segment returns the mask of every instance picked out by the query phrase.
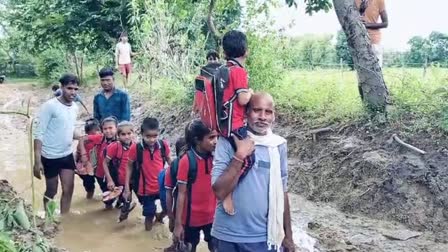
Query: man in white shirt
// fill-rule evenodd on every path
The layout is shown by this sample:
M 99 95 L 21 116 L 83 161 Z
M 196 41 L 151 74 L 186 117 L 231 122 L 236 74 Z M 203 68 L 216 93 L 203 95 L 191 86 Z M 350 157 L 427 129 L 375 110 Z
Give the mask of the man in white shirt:
M 131 46 L 128 42 L 128 38 L 126 33 L 123 33 L 120 37 L 119 42 L 116 46 L 115 55 L 116 62 L 116 66 L 119 70 L 123 76 L 125 80 L 124 85 L 125 90 L 132 70 L 132 62 L 131 58 L 134 54 L 132 51 Z
M 62 95 L 51 99 L 46 102 L 41 106 L 38 117 L 38 121 L 34 139 L 35 164 L 33 169 L 35 178 L 41 179 L 41 172 L 43 172 L 46 182 L 46 190 L 44 196 L 44 202 L 45 210 L 49 200 L 54 198 L 57 193 L 59 178 L 60 178 L 62 189 L 62 194 L 60 204 L 61 214 L 69 213 L 74 187 L 74 177 L 75 163 L 72 146 L 73 138 L 78 140 L 82 137 L 75 133 L 75 125 L 78 113 L 78 107 L 75 102 L 79 86 L 79 79 L 74 75 L 70 74 L 66 74 L 61 77 L 59 81 L 61 85 Z M 85 149 L 83 149 L 80 154 L 82 163 L 87 162 Z

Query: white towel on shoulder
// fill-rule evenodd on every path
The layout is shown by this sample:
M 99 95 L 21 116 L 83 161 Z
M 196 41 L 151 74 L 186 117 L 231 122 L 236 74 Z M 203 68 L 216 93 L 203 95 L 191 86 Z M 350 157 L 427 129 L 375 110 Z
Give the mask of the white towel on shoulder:
M 287 142 L 284 138 L 274 134 L 270 130 L 267 135 L 262 136 L 249 133 L 250 138 L 254 140 L 255 145 L 264 146 L 268 147 L 269 151 L 270 163 L 269 196 L 269 200 L 267 240 L 267 244 L 270 250 L 273 246 L 278 252 L 280 249 L 285 236 L 283 223 L 284 205 L 284 193 L 281 175 L 281 165 L 279 149 L 278 147 Z

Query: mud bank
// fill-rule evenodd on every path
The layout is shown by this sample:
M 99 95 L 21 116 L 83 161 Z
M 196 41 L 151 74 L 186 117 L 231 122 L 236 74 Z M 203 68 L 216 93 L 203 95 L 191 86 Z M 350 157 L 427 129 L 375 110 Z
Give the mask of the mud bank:
M 280 116 L 275 131 L 288 139 L 290 163 L 289 172 L 291 190 L 311 201 L 329 203 L 347 214 L 347 218 L 354 218 L 358 220 L 349 222 L 355 226 L 359 219 L 366 217 L 371 225 L 377 220 L 403 224 L 400 231 L 395 230 L 391 233 L 413 234 L 411 230 L 423 232 L 411 237 L 405 235 L 394 240 L 404 241 L 420 236 L 429 243 L 415 241 L 414 245 L 405 244 L 400 248 L 396 247 L 378 246 L 378 243 L 386 244 L 383 239 L 395 239 L 397 235 L 387 236 L 388 231 L 382 232 L 380 226 L 376 234 L 365 232 L 353 240 L 351 236 L 347 236 L 349 231 L 343 228 L 344 224 L 338 225 L 336 220 L 327 219 L 314 213 L 307 214 L 310 234 L 320 241 L 317 245 L 321 250 L 338 251 L 354 250 L 365 251 L 403 251 L 408 247 L 413 251 L 445 251 L 437 247 L 439 243 L 444 244 L 448 242 L 448 145 L 446 136 L 437 132 L 413 134 L 407 133 L 404 128 L 397 125 L 387 125 L 380 128 L 367 124 L 331 125 L 331 130 L 311 135 L 312 129 L 299 119 Z M 135 121 L 140 122 L 144 116 L 153 116 L 161 118 L 168 138 L 173 143 L 183 132 L 183 128 L 190 119 L 189 108 L 169 107 L 158 105 L 139 99 L 133 104 L 137 111 Z M 425 150 L 427 154 L 421 155 L 402 147 L 390 138 L 394 134 L 398 134 L 405 141 Z M 358 246 L 361 244 L 372 244 L 368 246 Z M 344 246 L 339 246 L 339 238 Z M 313 222 L 313 218 L 317 218 L 318 222 Z
M 57 232 L 57 223 L 46 223 L 44 219 L 36 217 L 36 228 L 33 227 L 33 219 L 31 206 L 25 203 L 23 199 L 18 196 L 16 192 L 6 180 L 0 180 L 0 232 L 7 235 L 14 244 L 16 250 L 23 252 L 41 251 L 42 252 L 62 252 L 64 250 L 55 246 L 51 241 Z

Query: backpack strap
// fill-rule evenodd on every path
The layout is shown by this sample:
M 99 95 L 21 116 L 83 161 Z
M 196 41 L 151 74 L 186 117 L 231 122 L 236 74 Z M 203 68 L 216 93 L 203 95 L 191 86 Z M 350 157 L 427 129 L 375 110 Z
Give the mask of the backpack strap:
M 143 163 L 143 153 L 144 149 L 143 144 L 144 143 L 140 142 L 136 144 L 136 153 L 137 158 L 136 162 L 134 162 L 132 177 L 132 186 L 134 190 L 134 191 L 137 195 L 139 189 L 139 185 L 141 172 L 141 168 Z
M 161 154 L 164 166 L 165 166 L 165 165 L 167 162 L 166 148 L 165 143 L 163 140 L 158 140 L 161 152 Z
M 188 196 L 187 206 L 186 227 L 190 227 L 191 209 L 192 190 L 192 186 L 196 180 L 197 174 L 197 169 L 196 154 L 192 151 L 194 150 L 188 150 L 187 155 L 189 162 L 188 182 L 187 183 L 187 198 Z

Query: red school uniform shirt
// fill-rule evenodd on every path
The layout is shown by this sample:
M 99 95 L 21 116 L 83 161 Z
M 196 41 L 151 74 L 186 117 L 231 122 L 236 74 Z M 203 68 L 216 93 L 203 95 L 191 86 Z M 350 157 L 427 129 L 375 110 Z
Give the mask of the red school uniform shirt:
M 140 176 L 138 184 L 139 186 L 137 195 L 142 196 L 147 196 L 159 194 L 159 190 L 158 177 L 159 173 L 164 169 L 164 161 L 162 155 L 161 148 L 159 141 L 155 144 L 155 148 L 152 152 L 149 148 L 145 146 L 143 151 L 143 155 L 142 166 L 140 170 Z M 140 142 L 130 147 L 129 154 L 129 160 L 137 163 L 137 146 L 143 144 Z M 166 157 L 170 157 L 170 148 L 168 143 L 164 140 L 162 141 L 165 146 L 165 153 Z
M 245 69 L 238 63 L 232 60 L 227 61 L 227 66 L 230 67 L 229 80 L 228 87 L 224 90 L 223 97 L 223 101 L 229 101 L 233 96 L 238 94 L 242 92 L 247 92 L 249 88 L 248 81 L 248 75 Z M 245 125 L 244 121 L 245 117 L 245 106 L 241 106 L 238 101 L 238 99 L 235 99 L 232 104 L 232 110 L 234 111 L 229 111 L 229 113 L 232 113 L 232 126 L 231 130 L 233 131 L 239 129 Z
M 197 176 L 191 190 L 191 200 L 187 197 L 184 204 L 183 217 L 183 224 L 186 225 L 187 209 L 190 200 L 191 201 L 190 226 L 193 227 L 197 227 L 206 225 L 213 223 L 216 206 L 216 198 L 212 188 L 211 180 L 211 176 L 213 164 L 213 157 L 211 156 L 204 158 L 195 153 L 197 168 Z M 188 155 L 184 155 L 179 162 L 179 167 L 177 177 L 178 183 L 186 184 L 188 180 L 189 164 Z
M 94 147 L 96 152 L 97 160 L 97 166 L 95 174 L 95 176 L 100 178 L 104 178 L 105 175 L 104 170 L 103 163 L 105 155 L 105 151 L 107 147 L 112 141 L 108 142 L 105 138 L 103 134 L 98 134 L 96 135 L 88 135 L 87 138 L 86 146 L 92 144 Z
M 85 144 L 86 156 L 89 162 L 90 160 L 91 162 L 90 157 L 90 153 L 95 147 L 95 143 L 92 141 L 87 141 Z M 88 137 L 91 136 L 95 136 L 99 135 L 103 136 L 100 134 L 96 134 L 92 135 L 88 135 Z M 81 156 L 79 152 L 79 149 L 78 151 L 78 157 L 80 157 Z
M 111 162 L 115 159 L 119 160 L 118 175 L 118 184 L 123 186 L 126 182 L 127 164 L 128 166 L 129 156 L 129 152 L 131 147 L 136 144 L 135 143 L 131 143 L 131 145 L 127 148 L 126 148 L 118 141 L 117 141 L 108 145 L 106 149 L 106 157 L 111 160 Z

